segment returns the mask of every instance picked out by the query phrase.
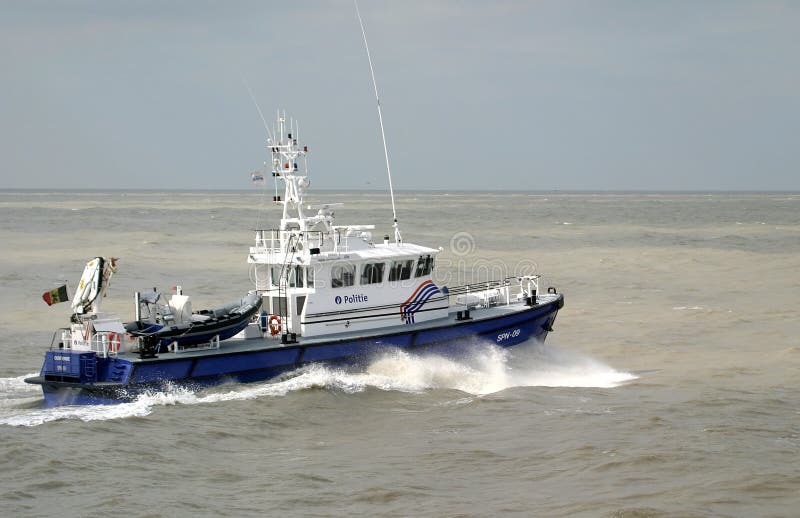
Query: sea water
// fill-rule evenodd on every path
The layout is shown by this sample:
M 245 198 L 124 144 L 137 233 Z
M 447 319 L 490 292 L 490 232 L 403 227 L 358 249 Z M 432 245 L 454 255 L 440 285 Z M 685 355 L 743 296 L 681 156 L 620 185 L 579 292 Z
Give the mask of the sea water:
M 437 263 L 437 282 L 443 286 L 523 274 L 542 274 L 542 287 L 554 286 L 567 300 L 545 344 L 527 343 L 507 351 L 479 341 L 467 344 L 470 354 L 459 360 L 401 352 L 385 353 L 358 370 L 312 365 L 265 383 L 223 385 L 203 390 L 179 385 L 118 405 L 42 409 L 41 390 L 22 381 L 37 372 L 55 329 L 67 325 L 69 305 L 45 306 L 40 294 L 67 281 L 74 287 L 86 261 L 98 255 L 120 258 L 103 309 L 133 316 L 132 291 L 181 285 L 197 309 L 232 301 L 252 288 L 246 257 L 255 228 L 274 228 L 281 213 L 258 192 L 20 192 L 0 191 L 0 513 L 4 516 L 499 516 L 797 516 L 800 508 L 800 324 L 800 193 L 399 193 L 399 225 L 406 241 L 443 248 Z M 383 192 L 316 193 L 310 203 L 345 202 L 336 210 L 338 224 L 375 223 L 374 241 L 392 232 L 388 197 Z

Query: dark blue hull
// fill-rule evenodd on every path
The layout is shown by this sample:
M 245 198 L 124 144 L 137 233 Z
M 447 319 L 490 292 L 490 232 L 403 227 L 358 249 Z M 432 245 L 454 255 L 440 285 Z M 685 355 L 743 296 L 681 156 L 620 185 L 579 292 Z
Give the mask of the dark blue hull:
M 425 352 L 456 358 L 469 352 L 476 342 L 493 343 L 501 347 L 509 347 L 531 340 L 543 341 L 551 330 L 558 311 L 563 305 L 563 298 L 559 295 L 557 300 L 499 316 L 472 320 L 452 321 L 438 327 L 419 328 L 385 335 L 315 342 L 311 341 L 279 346 L 272 345 L 246 350 L 219 350 L 209 354 L 141 360 L 128 360 L 121 358 L 97 358 L 94 379 L 51 376 L 45 373 L 60 369 L 53 365 L 56 360 L 70 354 L 81 355 L 94 354 L 84 352 L 48 351 L 41 376 L 26 381 L 42 385 L 46 406 L 73 404 L 108 404 L 131 400 L 144 391 L 158 389 L 168 383 L 176 383 L 202 387 L 227 381 L 250 382 L 268 380 L 288 371 L 313 363 L 330 363 L 358 365 L 367 361 L 374 355 L 390 349 Z M 71 362 L 76 366 L 77 358 Z

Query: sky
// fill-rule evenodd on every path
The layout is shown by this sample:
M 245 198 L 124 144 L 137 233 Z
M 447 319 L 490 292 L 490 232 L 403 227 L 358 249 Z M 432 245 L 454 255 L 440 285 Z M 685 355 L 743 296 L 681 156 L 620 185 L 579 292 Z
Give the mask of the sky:
M 363 0 L 359 2 L 378 81 L 395 190 L 800 190 L 800 3 L 788 1 L 403 1 Z M 270 123 L 279 109 L 299 122 L 301 143 L 309 146 L 313 189 L 386 189 L 387 182 L 375 100 L 354 3 L 348 0 L 270 1 L 74 1 L 0 0 L 0 189 L 249 189 L 251 172 L 263 167 L 267 134 L 246 84 Z

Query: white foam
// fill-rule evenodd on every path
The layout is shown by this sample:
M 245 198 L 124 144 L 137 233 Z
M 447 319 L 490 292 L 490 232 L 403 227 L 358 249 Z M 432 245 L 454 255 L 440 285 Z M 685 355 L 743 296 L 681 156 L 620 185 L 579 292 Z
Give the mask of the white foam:
M 506 364 L 508 355 L 502 350 L 491 345 L 473 349 L 469 357 L 458 361 L 444 357 L 428 355 L 420 356 L 401 351 L 391 352 L 371 363 L 363 376 L 366 382 L 381 389 L 417 392 L 433 389 L 453 389 L 474 395 L 486 394 L 502 390 L 510 386 L 507 379 L 508 368 Z
M 220 387 L 195 398 L 193 402 L 201 403 L 283 396 L 296 391 L 319 388 L 355 393 L 371 388 L 382 390 L 414 393 L 438 389 L 458 390 L 473 395 L 484 395 L 515 387 L 529 386 L 613 388 L 638 378 L 631 373 L 619 371 L 590 357 L 548 345 L 535 344 L 511 351 L 488 345 L 475 346 L 469 355 L 459 360 L 432 355 L 419 355 L 397 350 L 385 353 L 371 362 L 364 371 L 356 372 L 319 365 L 303 369 L 295 376 L 279 382 L 232 386 L 222 391 Z
M 40 388 L 36 385 L 32 385 L 24 382 L 25 379 L 30 377 L 37 376 L 39 373 L 32 373 L 21 376 L 8 378 L 0 378 L 0 399 L 10 399 L 15 397 L 18 395 L 28 395 L 38 393 L 40 393 Z
M 354 394 L 372 388 L 382 390 L 414 393 L 439 389 L 457 390 L 474 396 L 495 393 L 512 387 L 535 386 L 558 387 L 593 387 L 612 388 L 637 378 L 630 373 L 618 371 L 589 357 L 563 350 L 551 345 L 532 344 L 510 351 L 490 345 L 476 345 L 464 359 L 456 360 L 433 355 L 414 355 L 398 350 L 386 353 L 372 361 L 363 371 L 356 372 L 322 365 L 315 365 L 290 373 L 288 378 L 270 382 L 225 385 L 198 392 L 179 386 L 170 386 L 164 391 L 141 394 L 133 402 L 109 405 L 67 406 L 46 409 L 4 408 L 0 414 L 0 425 L 21 426 L 35 426 L 54 421 L 69 419 L 88 421 L 142 417 L 150 414 L 155 407 L 180 404 L 189 405 L 285 396 L 294 392 L 318 388 Z M 28 398 L 31 393 L 22 380 L 25 377 L 0 379 L 0 389 L 8 386 L 17 389 L 19 383 L 24 384 Z
M 12 408 L 29 407 L 42 400 L 41 390 L 38 386 L 25 383 L 23 379 L 36 375 L 36 373 L 32 373 L 26 375 L 8 378 L 0 378 L 0 412 L 7 408 Z
M 511 376 L 511 386 L 571 387 L 596 388 L 614 388 L 639 378 L 628 372 L 618 371 L 589 357 L 574 363 L 557 363 L 544 364 L 535 369 L 519 372 Z

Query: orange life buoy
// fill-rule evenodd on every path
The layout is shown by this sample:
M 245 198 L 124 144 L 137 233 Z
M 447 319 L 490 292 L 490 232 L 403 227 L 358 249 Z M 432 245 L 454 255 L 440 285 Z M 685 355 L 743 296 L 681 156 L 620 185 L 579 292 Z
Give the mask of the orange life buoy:
M 110 352 L 115 352 L 119 351 L 121 343 L 121 338 L 119 334 L 112 332 L 108 332 L 108 348 Z
M 270 333 L 273 337 L 281 332 L 281 321 L 279 316 L 275 315 L 270 315 L 268 322 Z

